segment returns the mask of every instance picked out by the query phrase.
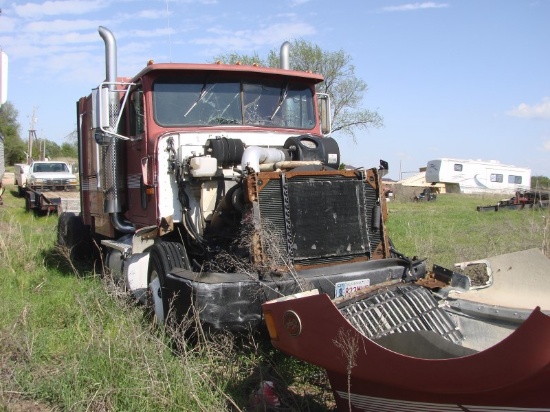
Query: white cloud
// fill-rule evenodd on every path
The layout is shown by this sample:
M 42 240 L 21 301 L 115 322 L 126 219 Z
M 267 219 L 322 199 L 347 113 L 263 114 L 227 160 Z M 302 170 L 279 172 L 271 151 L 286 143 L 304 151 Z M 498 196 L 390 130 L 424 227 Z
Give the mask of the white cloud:
M 17 23 L 17 20 L 4 15 L 2 15 L 1 17 L 0 15 L 1 20 L 0 29 L 0 33 L 7 33 L 11 32 L 16 29 L 15 28 Z
M 167 18 L 169 16 L 173 14 L 170 10 L 163 9 L 162 7 L 158 9 L 154 9 L 138 10 L 132 13 L 124 12 L 126 13 L 119 14 L 117 18 L 124 20 L 147 19 L 151 20 Z
M 43 37 L 39 43 L 47 45 L 54 47 L 64 48 L 69 46 L 72 47 L 76 46 L 77 49 L 81 47 L 86 43 L 90 43 L 95 46 L 100 43 L 97 42 L 97 33 L 92 32 L 87 34 L 83 34 L 79 33 L 73 31 L 73 32 L 62 33 Z
M 550 97 L 544 97 L 540 103 L 535 104 L 531 105 L 524 103 L 519 104 L 517 107 L 507 112 L 508 115 L 516 117 L 529 118 L 533 118 L 550 119 Z
M 51 33 L 58 32 L 65 33 L 69 31 L 80 31 L 84 30 L 95 29 L 104 23 L 104 21 L 98 21 L 81 19 L 79 20 L 69 20 L 35 21 L 27 24 L 24 28 L 24 32 L 47 33 L 47 32 Z
M 108 6 L 107 2 L 103 0 L 61 0 L 57 1 L 47 1 L 43 3 L 26 3 L 21 5 L 13 4 L 13 11 L 20 17 L 30 19 L 40 18 L 44 16 L 67 15 L 74 15 L 83 14 L 98 10 Z
M 174 34 L 176 32 L 172 29 L 168 28 L 158 28 L 160 29 L 150 30 L 134 30 L 130 32 L 130 34 L 126 37 L 151 38 L 167 36 L 170 34 Z
M 138 13 L 138 17 L 148 19 L 153 19 L 166 18 L 167 14 L 170 14 L 165 10 L 154 10 L 148 9 L 150 10 L 143 10 Z
M 290 7 L 296 7 L 309 2 L 311 0 L 291 0 L 290 5 Z
M 410 3 L 397 6 L 390 6 L 382 8 L 383 11 L 388 12 L 411 11 L 425 9 L 444 8 L 449 7 L 449 4 L 445 3 L 425 2 L 421 3 Z
M 315 28 L 310 24 L 297 22 L 298 23 L 278 23 L 256 30 L 246 30 L 232 31 L 224 29 L 213 28 L 208 31 L 215 36 L 195 39 L 192 43 L 197 44 L 215 46 L 222 49 L 238 51 L 250 48 L 256 46 L 271 46 L 275 44 L 280 44 L 286 40 L 303 37 L 303 36 L 315 34 L 316 32 Z

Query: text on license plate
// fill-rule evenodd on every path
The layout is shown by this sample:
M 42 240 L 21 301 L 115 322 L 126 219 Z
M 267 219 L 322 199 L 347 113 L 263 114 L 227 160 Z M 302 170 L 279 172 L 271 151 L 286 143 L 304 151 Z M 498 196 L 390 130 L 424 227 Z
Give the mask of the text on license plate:
M 344 296 L 362 289 L 370 285 L 370 279 L 361 279 L 357 280 L 340 282 L 335 283 L 335 298 Z

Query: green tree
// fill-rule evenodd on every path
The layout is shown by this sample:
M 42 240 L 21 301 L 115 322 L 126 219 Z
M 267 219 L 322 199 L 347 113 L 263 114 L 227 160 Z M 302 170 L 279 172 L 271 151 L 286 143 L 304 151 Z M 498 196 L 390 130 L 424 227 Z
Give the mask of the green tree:
M 64 157 L 74 158 L 78 158 L 78 150 L 76 142 L 72 143 L 66 142 L 61 145 L 61 156 Z
M 0 132 L 4 137 L 4 151 L 6 164 L 12 165 L 16 163 L 25 161 L 26 157 L 25 153 L 26 149 L 26 146 L 19 133 L 20 126 L 17 120 L 18 113 L 11 102 L 5 102 L 0 108 Z
M 33 160 L 41 160 L 45 157 L 49 159 L 54 159 L 60 156 L 61 149 L 58 144 L 52 141 L 45 138 L 34 138 L 32 144 L 32 156 Z M 28 139 L 26 142 L 28 148 Z
M 242 54 L 234 52 L 228 52 L 230 53 L 219 55 L 213 58 L 215 62 L 230 64 L 255 65 L 265 66 L 267 65 L 259 56 L 256 51 L 251 55 Z
M 78 152 L 77 145 L 76 141 L 72 142 L 66 142 L 61 144 L 61 146 L 57 143 L 48 139 L 42 138 L 33 141 L 33 154 L 35 160 L 42 158 L 43 153 L 49 159 L 57 159 L 61 157 L 68 158 L 78 158 Z
M 350 55 L 341 50 L 334 52 L 322 50 L 319 46 L 304 40 L 295 40 L 291 43 L 289 61 L 291 70 L 309 71 L 323 75 L 325 80 L 317 86 L 317 92 L 326 93 L 330 96 L 332 104 L 332 132 L 340 132 L 352 137 L 356 141 L 356 133 L 360 130 L 366 130 L 372 127 L 382 127 L 383 119 L 379 113 L 363 108 L 362 103 L 363 97 L 368 88 L 366 82 L 356 77 L 355 70 Z M 214 60 L 234 64 L 239 61 L 243 64 L 249 64 L 256 63 L 260 65 L 272 67 L 279 67 L 279 50 L 271 50 L 266 61 L 259 58 L 257 54 L 249 56 L 232 52 L 216 56 Z
M 539 175 L 537 176 L 532 176 L 531 179 L 531 188 L 534 189 L 549 189 L 550 187 L 550 178 L 545 176 Z
M 52 141 L 46 139 L 45 142 L 45 149 L 46 157 L 50 159 L 54 159 L 60 157 L 61 153 L 61 149 L 59 145 L 56 143 Z

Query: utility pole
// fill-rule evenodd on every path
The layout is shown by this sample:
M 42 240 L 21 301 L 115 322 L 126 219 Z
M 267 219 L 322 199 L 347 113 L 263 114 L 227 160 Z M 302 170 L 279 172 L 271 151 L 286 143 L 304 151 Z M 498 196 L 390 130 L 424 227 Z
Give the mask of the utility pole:
M 27 164 L 31 163 L 33 159 L 33 141 L 37 139 L 36 137 L 36 133 L 35 126 L 37 120 L 36 115 L 36 108 L 33 108 L 33 113 L 31 119 L 31 123 L 29 131 L 28 142 L 28 149 Z M 40 151 L 40 146 L 39 148 L 39 158 L 41 154 Z
M 44 136 L 43 130 L 41 133 L 40 145 L 39 146 L 41 149 L 40 156 L 40 160 L 42 161 L 46 160 L 46 139 Z

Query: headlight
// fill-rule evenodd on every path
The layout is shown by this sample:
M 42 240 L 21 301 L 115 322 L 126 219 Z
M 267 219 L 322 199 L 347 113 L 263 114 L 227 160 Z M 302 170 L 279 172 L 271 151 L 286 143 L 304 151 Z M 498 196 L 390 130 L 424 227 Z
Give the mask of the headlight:
M 75 178 L 71 178 L 70 180 L 69 178 L 69 183 L 72 184 L 77 184 L 77 179 Z
M 31 177 L 31 182 L 38 184 L 40 184 L 44 183 L 44 179 L 40 178 L 37 178 Z

